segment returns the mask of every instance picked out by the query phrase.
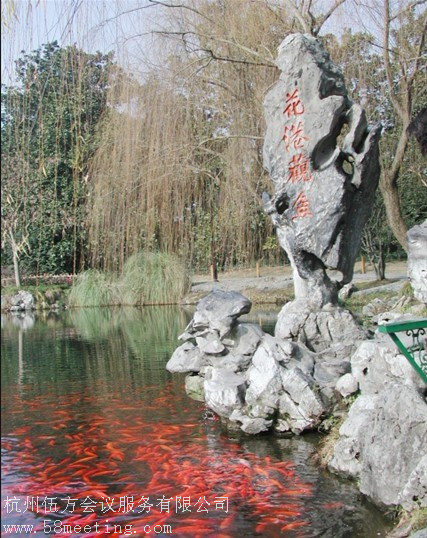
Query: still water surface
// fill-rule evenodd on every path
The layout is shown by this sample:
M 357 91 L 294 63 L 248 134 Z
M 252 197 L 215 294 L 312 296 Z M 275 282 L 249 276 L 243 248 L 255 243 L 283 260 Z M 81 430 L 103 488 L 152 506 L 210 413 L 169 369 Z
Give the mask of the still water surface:
M 230 438 L 222 431 L 219 422 L 202 404 L 185 396 L 182 376 L 168 374 L 165 365 L 191 315 L 180 307 L 149 307 L 142 309 L 80 309 L 33 319 L 2 317 L 2 536 L 104 536 L 249 537 L 265 536 L 348 538 L 385 536 L 388 525 L 382 515 L 360 495 L 353 485 L 316 468 L 311 459 L 317 442 L 315 435 L 286 440 L 270 436 Z M 252 316 L 266 330 L 274 316 L 260 311 Z M 25 532 L 4 525 L 34 525 Z

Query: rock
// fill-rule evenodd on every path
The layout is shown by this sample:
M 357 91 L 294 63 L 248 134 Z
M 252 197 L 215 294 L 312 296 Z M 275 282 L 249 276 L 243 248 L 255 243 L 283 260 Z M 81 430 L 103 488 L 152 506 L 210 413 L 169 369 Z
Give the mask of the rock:
M 427 454 L 421 458 L 418 464 L 409 476 L 408 480 L 404 487 L 399 494 L 399 504 L 401 504 L 403 508 L 409 511 L 418 506 L 422 508 L 427 508 Z
M 298 368 L 281 372 L 282 383 L 284 390 L 279 400 L 279 418 L 275 427 L 276 431 L 280 432 L 291 431 L 296 434 L 299 434 L 305 430 L 310 430 L 319 424 L 325 411 L 322 401 L 314 391 L 314 385 L 313 380 Z
M 239 293 L 230 291 L 214 290 L 209 294 L 198 302 L 194 316 L 184 333 L 180 338 L 184 340 L 197 336 L 204 336 L 207 330 L 212 331 L 216 331 L 221 339 L 229 332 L 238 317 L 249 312 L 251 308 L 251 301 Z
M 409 230 L 407 234 L 408 246 L 408 276 L 411 282 L 414 292 L 415 297 L 421 302 L 427 305 L 427 226 L 427 218 L 422 224 L 415 226 Z
M 359 396 L 350 409 L 348 416 L 346 420 L 339 430 L 340 438 L 334 448 L 334 453 L 332 458 L 328 465 L 329 469 L 347 477 L 359 477 L 362 469 L 361 452 L 365 433 L 367 434 L 366 428 L 373 422 L 378 399 L 375 397 L 363 396 Z
M 204 393 L 204 378 L 198 375 L 187 375 L 185 379 L 185 389 L 188 396 L 193 399 L 197 401 L 204 401 L 205 398 Z
M 368 337 L 351 313 L 338 306 L 338 290 L 351 281 L 355 259 L 359 249 L 362 229 L 370 213 L 379 179 L 378 145 L 380 126 L 369 128 L 363 110 L 348 98 L 342 74 L 330 60 L 320 41 L 308 35 L 295 34 L 287 37 L 280 46 L 277 64 L 282 73 L 279 80 L 269 91 L 265 99 L 266 133 L 264 147 L 264 164 L 274 185 L 274 197 L 263 196 L 266 212 L 272 216 L 280 244 L 287 254 L 293 269 L 295 300 L 285 305 L 276 324 L 275 338 L 249 325 L 237 323 L 238 317 L 250 311 L 251 302 L 238 293 L 216 289 L 198 303 L 194 317 L 181 337 L 188 345 L 171 358 L 172 366 L 180 371 L 198 371 L 201 378 L 205 375 L 204 390 L 206 405 L 220 415 L 240 424 L 242 431 L 257 433 L 273 426 L 277 431 L 298 433 L 317 427 L 335 395 L 335 385 L 349 370 L 349 358 L 356 350 L 358 342 Z M 328 275 L 329 269 L 342 274 L 341 282 L 333 282 Z M 345 379 L 339 386 L 346 393 Z M 350 285 L 342 293 L 351 293 Z M 199 353 L 194 351 L 194 339 Z
M 427 538 L 427 527 L 423 529 L 421 529 L 413 533 L 411 533 L 410 538 Z
M 268 430 L 272 424 L 272 420 L 266 420 L 262 418 L 253 418 L 245 417 L 242 421 L 241 429 L 246 433 L 254 435 Z
M 352 374 L 347 378 L 350 383 L 356 382 L 361 393 L 350 408 L 347 418 L 339 430 L 340 438 L 334 448 L 334 454 L 329 464 L 330 468 L 340 474 L 357 478 L 360 490 L 379 505 L 404 505 L 405 509 L 411 510 L 417 506 L 427 506 L 427 458 L 425 450 L 427 443 L 427 404 L 425 398 L 425 386 L 403 355 L 399 354 L 391 341 L 376 339 L 363 342 L 351 359 Z M 344 386 L 344 377 L 337 383 L 337 389 Z
M 35 307 L 34 298 L 32 294 L 28 291 L 20 290 L 17 294 L 11 297 L 10 302 L 10 310 L 12 311 L 33 310 Z
M 335 385 L 338 379 L 339 379 L 345 374 L 349 373 L 351 369 L 350 360 L 334 359 L 336 360 L 317 360 L 314 369 L 313 377 L 316 382 L 320 385 L 331 384 Z
M 202 354 L 214 355 L 218 355 L 222 354 L 226 352 L 226 348 L 220 340 L 216 333 L 208 333 L 203 336 L 196 337 L 196 342 L 199 349 Z
M 320 312 L 312 312 L 308 317 L 305 325 L 303 329 L 303 336 L 308 343 L 310 348 L 317 352 L 323 351 L 331 347 L 331 344 L 341 344 L 347 341 L 350 343 L 367 336 L 352 314 L 353 313 L 339 307 L 329 310 L 322 309 Z M 348 349 L 351 349 L 351 344 Z M 347 357 L 351 356 L 348 353 Z
M 338 296 L 341 301 L 344 302 L 356 291 L 357 291 L 357 287 L 351 282 L 349 283 L 344 285 L 339 292 Z
M 387 311 L 373 317 L 371 321 L 379 326 L 392 322 L 404 321 L 404 320 L 408 321 L 413 320 L 413 314 L 403 315 L 399 312 Z
M 252 363 L 247 372 L 248 387 L 246 393 L 245 400 L 248 405 L 252 406 L 262 401 L 263 405 L 267 405 L 273 409 L 276 407 L 282 387 L 281 376 L 280 376 L 282 368 L 279 364 L 284 358 L 280 352 L 275 339 L 269 335 L 264 335 L 263 341 L 259 346 L 252 359 Z
M 166 365 L 167 370 L 172 373 L 180 372 L 184 373 L 191 372 L 199 372 L 201 368 L 204 364 L 203 360 L 203 356 L 199 349 L 190 342 L 186 342 L 176 349 Z
M 250 366 L 252 357 L 247 355 L 237 355 L 230 353 L 223 356 L 207 356 L 207 362 L 209 366 L 213 366 L 217 368 L 224 368 L 233 372 L 238 373 L 246 370 Z
M 291 356 L 291 360 L 287 364 L 287 368 L 290 369 L 297 367 L 307 374 L 311 376 L 313 374 L 316 354 L 309 350 L 304 345 L 299 343 L 291 342 L 285 340 L 281 345 L 282 349 L 286 344 L 290 346 L 290 351 L 286 349 L 286 354 Z
M 313 306 L 321 307 L 328 303 L 336 304 L 338 287 L 351 281 L 355 259 L 358 253 L 362 229 L 371 211 L 379 176 L 378 145 L 380 126 L 369 129 L 363 110 L 348 98 L 342 74 L 332 62 L 320 42 L 309 35 L 291 34 L 280 44 L 277 64 L 281 72 L 279 80 L 271 87 L 264 101 L 266 128 L 264 147 L 264 164 L 274 185 L 275 196 L 270 200 L 264 195 L 264 207 L 276 226 L 279 243 L 286 252 L 293 268 L 295 297 L 308 299 Z M 337 270 L 342 273 L 342 283 L 332 282 L 326 273 L 327 269 Z M 348 132 L 340 146 L 337 138 L 346 124 Z
M 350 395 L 355 393 L 359 389 L 359 385 L 357 381 L 351 373 L 347 373 L 340 377 L 336 384 L 336 390 L 345 398 Z
M 312 310 L 308 301 L 300 299 L 286 304 L 279 314 L 275 329 L 275 337 L 282 339 L 291 339 L 304 344 L 309 350 L 317 353 L 322 352 L 323 358 L 336 359 L 348 359 L 357 348 L 358 342 L 366 338 L 369 334 L 359 324 L 350 311 L 337 306 L 329 305 L 317 310 Z
M 209 367 L 206 368 L 204 385 L 205 401 L 208 407 L 221 416 L 228 418 L 234 409 L 242 407 L 246 380 L 246 376 L 237 374 L 230 370 L 222 368 Z
M 273 420 L 267 420 L 263 418 L 251 418 L 243 414 L 239 409 L 235 409 L 228 419 L 234 422 L 238 422 L 241 424 L 240 428 L 246 433 L 254 435 L 262 432 L 268 430 L 271 426 Z
M 396 383 L 413 386 L 416 390 L 423 385 L 422 381 L 404 356 L 400 354 L 387 335 L 387 339 L 379 340 L 366 341 L 361 344 L 351 359 L 351 374 L 358 383 L 362 394 L 377 394 L 390 384 L 395 385 Z
M 275 328 L 275 336 L 280 339 L 303 340 L 301 336 L 301 332 L 311 312 L 311 307 L 308 301 L 304 299 L 297 299 L 285 304 L 279 314 L 278 317 Z
M 255 352 L 264 334 L 262 330 L 258 325 L 247 323 L 242 323 L 238 322 L 223 340 L 223 344 L 229 349 L 230 353 L 237 355 L 248 355 L 252 356 Z
M 384 312 L 391 306 L 390 302 L 379 298 L 375 298 L 369 303 L 363 307 L 362 312 L 363 316 L 370 317 Z
M 425 448 L 427 444 L 427 406 L 424 398 L 411 387 L 399 383 L 395 383 L 387 386 L 377 394 L 362 394 L 351 407 L 348 417 L 340 429 L 341 438 L 334 448 L 334 454 L 329 466 L 332 470 L 357 478 L 360 490 L 378 504 L 387 505 L 397 505 L 405 502 L 410 509 L 418 505 L 425 506 L 427 502 L 425 484 L 421 485 L 420 481 L 425 474 Z M 415 484 L 415 490 L 410 488 Z

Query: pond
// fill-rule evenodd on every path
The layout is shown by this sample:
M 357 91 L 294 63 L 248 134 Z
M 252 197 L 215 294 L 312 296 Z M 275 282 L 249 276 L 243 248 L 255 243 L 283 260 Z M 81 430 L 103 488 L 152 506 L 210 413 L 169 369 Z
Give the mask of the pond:
M 289 439 L 267 436 L 232 438 L 224 433 L 218 420 L 202 403 L 191 400 L 184 394 L 184 376 L 168 374 L 165 365 L 192 313 L 178 307 L 147 307 L 143 309 L 77 309 L 35 318 L 2 317 L 2 534 L 10 536 L 122 536 L 233 537 L 282 536 L 305 538 L 322 536 L 332 538 L 385 536 L 389 526 L 382 514 L 364 500 L 353 484 L 320 470 L 311 459 L 319 438 L 315 435 Z M 256 312 L 251 317 L 269 330 L 275 313 Z

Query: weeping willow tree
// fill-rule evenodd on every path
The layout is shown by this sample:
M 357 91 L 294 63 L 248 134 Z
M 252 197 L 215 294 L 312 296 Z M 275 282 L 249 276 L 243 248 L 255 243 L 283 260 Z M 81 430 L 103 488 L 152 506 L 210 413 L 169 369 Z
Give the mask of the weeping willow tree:
M 199 269 L 208 266 L 214 256 L 221 266 L 249 262 L 269 252 L 273 233 L 270 222 L 264 216 L 260 202 L 262 191 L 268 189 L 268 181 L 262 167 L 263 120 L 262 103 L 265 90 L 278 77 L 273 60 L 277 46 L 286 33 L 289 24 L 265 3 L 256 5 L 242 0 L 230 2 L 197 2 L 197 10 L 168 11 L 163 18 L 164 27 L 158 34 L 157 50 L 165 51 L 163 60 L 142 83 L 129 82 L 111 87 L 111 100 L 122 105 L 110 110 L 103 123 L 100 146 L 92 163 L 90 174 L 93 187 L 89 226 L 90 244 L 93 266 L 108 270 L 120 270 L 129 256 L 141 249 L 154 249 L 181 254 Z M 273 247 L 272 256 L 280 256 L 279 250 Z M 234 45 L 244 41 L 245 47 Z

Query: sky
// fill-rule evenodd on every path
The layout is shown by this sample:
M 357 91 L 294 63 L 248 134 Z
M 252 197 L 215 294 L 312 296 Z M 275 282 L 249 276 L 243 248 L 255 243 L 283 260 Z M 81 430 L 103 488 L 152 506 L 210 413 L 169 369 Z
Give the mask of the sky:
M 29 52 L 38 48 L 42 44 L 56 39 L 61 46 L 75 43 L 87 52 L 115 52 L 116 61 L 136 71 L 156 60 L 152 55 L 155 48 L 150 29 L 161 25 L 160 10 L 148 0 L 2 0 L 2 47 L 1 64 L 2 82 L 7 83 L 13 78 L 14 60 L 19 57 L 21 51 Z M 323 33 L 333 32 L 337 35 L 344 26 L 351 26 L 353 31 L 366 30 L 378 35 L 375 17 L 368 16 L 365 0 L 348 0 L 338 9 L 323 28 Z M 336 0 L 317 0 L 317 5 L 322 11 Z M 278 3 L 282 5 L 284 0 L 267 0 L 273 4 Z M 368 0 L 371 8 L 378 0 Z M 179 0 L 184 3 L 189 0 Z M 397 2 L 403 0 L 391 0 Z
M 141 57 L 150 53 L 148 28 L 154 24 L 157 7 L 151 6 L 139 12 L 139 17 L 135 16 L 135 8 L 147 6 L 149 1 L 121 0 L 2 0 L 2 49 L 1 62 L 2 82 L 9 81 L 13 76 L 14 60 L 18 58 L 22 50 L 29 52 L 38 48 L 41 44 L 57 40 L 61 46 L 76 44 L 87 52 L 107 52 L 114 51 L 116 59 L 121 63 L 129 63 L 128 55 Z M 143 37 L 129 41 L 129 37 L 141 33 L 148 34 Z M 7 9 L 8 4 L 14 7 L 13 11 Z

